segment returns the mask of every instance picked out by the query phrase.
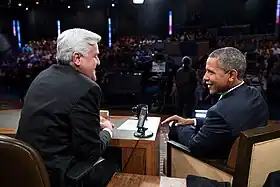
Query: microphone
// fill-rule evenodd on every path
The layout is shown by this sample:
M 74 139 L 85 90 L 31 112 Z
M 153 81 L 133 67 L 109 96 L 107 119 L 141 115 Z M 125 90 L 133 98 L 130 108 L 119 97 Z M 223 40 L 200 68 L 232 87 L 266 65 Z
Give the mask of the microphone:
M 148 130 L 147 132 L 148 128 L 144 127 L 145 121 L 147 120 L 148 112 L 148 108 L 144 106 L 141 109 L 140 114 L 138 120 L 137 126 L 138 130 L 134 133 L 134 136 L 138 138 L 148 138 L 153 136 L 153 132 L 149 131 Z

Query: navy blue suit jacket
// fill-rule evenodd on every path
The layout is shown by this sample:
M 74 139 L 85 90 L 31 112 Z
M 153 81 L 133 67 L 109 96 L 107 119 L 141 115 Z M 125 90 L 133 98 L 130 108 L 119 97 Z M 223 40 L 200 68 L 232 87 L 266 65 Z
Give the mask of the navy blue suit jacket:
M 177 130 L 179 142 L 187 146 L 194 155 L 202 157 L 213 158 L 227 158 L 233 143 L 240 134 L 240 132 L 250 129 L 266 125 L 269 118 L 268 107 L 261 93 L 255 88 L 243 84 L 225 95 L 213 106 L 207 111 L 206 119 L 197 119 L 197 123 L 196 126 L 182 126 L 179 133 Z

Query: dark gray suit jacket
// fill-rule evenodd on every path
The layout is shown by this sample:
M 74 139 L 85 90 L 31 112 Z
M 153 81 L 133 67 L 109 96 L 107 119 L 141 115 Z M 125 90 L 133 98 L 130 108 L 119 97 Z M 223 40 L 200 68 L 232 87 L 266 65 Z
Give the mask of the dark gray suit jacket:
M 111 138 L 109 132 L 101 130 L 99 114 L 101 98 L 102 95 L 100 87 L 93 81 L 82 75 L 68 65 L 54 65 L 40 73 L 32 83 L 26 95 L 24 104 L 19 123 L 19 127 L 17 133 L 16 138 L 28 143 L 36 149 L 42 157 L 49 173 L 53 178 L 53 173 L 59 173 L 63 175 L 74 163 L 88 161 L 95 163 L 106 149 Z
M 227 158 L 229 154 L 231 147 L 235 140 L 240 134 L 240 132 L 250 129 L 266 125 L 269 118 L 268 107 L 261 93 L 255 88 L 243 84 L 225 95 L 213 106 L 207 111 L 206 119 L 197 119 L 197 123 L 196 127 L 190 126 L 183 126 L 178 135 L 179 141 L 188 147 L 192 153 L 200 157 L 219 158 Z

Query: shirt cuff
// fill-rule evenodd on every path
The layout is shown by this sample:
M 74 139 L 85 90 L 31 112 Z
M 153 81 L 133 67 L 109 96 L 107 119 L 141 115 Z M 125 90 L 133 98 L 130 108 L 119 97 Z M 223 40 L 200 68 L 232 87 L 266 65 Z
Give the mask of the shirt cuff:
M 193 126 L 195 126 L 196 128 L 197 122 L 196 118 L 193 118 L 194 122 Z
M 102 130 L 109 132 L 111 139 L 112 137 L 113 133 L 112 135 L 112 130 L 109 129 L 109 128 L 105 128 Z

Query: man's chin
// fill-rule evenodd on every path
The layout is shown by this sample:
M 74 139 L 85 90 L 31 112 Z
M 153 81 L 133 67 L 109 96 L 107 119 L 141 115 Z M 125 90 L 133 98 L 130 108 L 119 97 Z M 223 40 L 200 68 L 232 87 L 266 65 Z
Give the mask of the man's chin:
M 209 90 L 209 94 L 212 95 L 214 95 L 218 92 L 214 90 L 213 90 Z
M 96 79 L 96 72 L 94 71 L 91 78 L 92 80 L 96 81 L 97 77 Z

